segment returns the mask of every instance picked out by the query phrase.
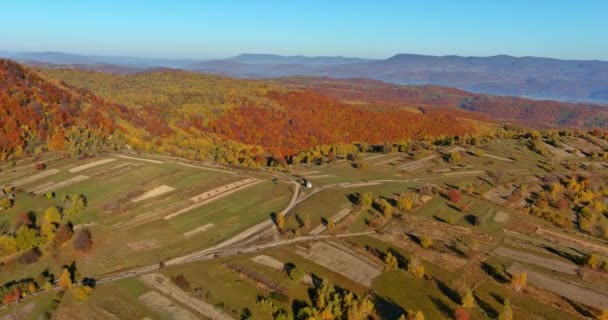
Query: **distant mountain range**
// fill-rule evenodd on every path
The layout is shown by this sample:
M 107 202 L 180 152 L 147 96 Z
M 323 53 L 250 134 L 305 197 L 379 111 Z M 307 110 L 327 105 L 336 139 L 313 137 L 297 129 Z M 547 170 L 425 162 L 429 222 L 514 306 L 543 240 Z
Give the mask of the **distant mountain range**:
M 408 85 L 437 85 L 457 88 L 474 92 L 568 101 L 582 101 L 608 103 L 608 62 L 595 60 L 591 61 L 565 60 L 531 57 L 515 57 L 504 55 L 487 57 L 434 56 L 407 54 L 399 54 L 387 59 L 381 60 L 341 57 L 323 57 L 285 56 L 266 54 L 243 54 L 232 58 L 211 60 L 177 59 L 158 59 L 116 56 L 90 56 L 51 52 L 34 53 L 30 52 L 0 52 L 0 56 L 32 65 L 39 65 L 43 63 L 47 67 L 64 67 L 102 71 L 116 73 L 137 73 L 153 68 L 172 68 L 244 78 L 271 78 L 293 76 L 324 76 L 342 78 L 357 78 L 361 77 Z

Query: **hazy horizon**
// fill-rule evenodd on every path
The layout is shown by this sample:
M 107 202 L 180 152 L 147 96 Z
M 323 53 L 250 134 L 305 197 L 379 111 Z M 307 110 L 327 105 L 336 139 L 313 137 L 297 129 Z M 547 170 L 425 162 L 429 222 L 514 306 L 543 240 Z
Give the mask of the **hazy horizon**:
M 608 43 L 598 41 L 608 27 L 608 23 L 602 16 L 608 7 L 608 3 L 590 0 L 573 3 L 557 3 L 550 1 L 495 3 L 476 1 L 453 2 L 449 1 L 411 2 L 386 1 L 381 5 L 340 1 L 325 2 L 319 1 L 267 1 L 259 3 L 240 1 L 231 4 L 210 2 L 183 1 L 177 4 L 166 1 L 136 1 L 118 4 L 113 1 L 90 1 L 86 3 L 27 1 L 5 4 L 5 17 L 1 22 L 0 50 L 9 51 L 46 52 L 62 52 L 85 55 L 121 56 L 176 59 L 213 59 L 230 57 L 243 53 L 257 53 L 285 55 L 360 57 L 374 59 L 384 59 L 399 53 L 440 56 L 451 55 L 483 57 L 499 55 L 543 57 L 572 60 L 608 60 Z M 37 23 L 23 23 L 26 18 Z

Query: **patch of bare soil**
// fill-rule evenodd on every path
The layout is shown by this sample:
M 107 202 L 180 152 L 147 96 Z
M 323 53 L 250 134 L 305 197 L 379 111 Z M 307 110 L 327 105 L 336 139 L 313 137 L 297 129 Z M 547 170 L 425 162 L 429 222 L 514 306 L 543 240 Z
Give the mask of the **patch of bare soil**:
M 134 242 L 130 242 L 125 245 L 130 249 L 134 251 L 141 251 L 159 248 L 161 246 L 160 245 L 157 240 L 153 239 L 148 239 L 150 240 L 143 240 Z
M 193 310 L 210 319 L 215 320 L 229 320 L 233 318 L 231 317 L 221 310 L 206 302 L 193 297 L 172 283 L 169 278 L 162 274 L 158 273 L 153 273 L 140 276 L 140 279 L 147 285 L 152 288 L 161 292 L 166 295 L 187 306 Z
M 251 259 L 253 261 L 259 264 L 264 265 L 277 270 L 282 271 L 284 268 L 284 263 L 272 257 L 265 255 L 259 255 Z
M 509 214 L 503 211 L 499 211 L 495 214 L 494 219 L 494 221 L 501 223 L 506 223 L 510 218 Z
M 529 283 L 560 295 L 569 299 L 595 308 L 599 310 L 604 310 L 608 308 L 608 296 L 576 284 L 558 280 L 534 271 L 519 265 L 513 265 L 507 271 L 512 274 L 526 271 Z
M 189 237 L 191 237 L 199 233 L 204 232 L 213 227 L 215 225 L 212 223 L 208 223 L 204 225 L 183 233 L 184 236 L 188 238 Z
M 174 190 L 174 188 L 164 185 L 162 185 L 148 191 L 141 195 L 131 200 L 131 202 L 135 202 L 134 203 L 149 199 L 165 193 L 170 192 Z
M 114 161 L 116 161 L 116 159 L 112 158 L 105 158 L 107 159 L 103 159 L 96 161 L 92 162 L 82 165 L 71 168 L 68 170 L 70 173 L 74 173 L 86 170 L 87 169 Z
M 296 249 L 296 253 L 328 269 L 367 287 L 371 287 L 372 280 L 382 273 L 383 268 L 377 264 L 362 257 L 343 246 L 337 245 L 335 243 L 315 242 L 309 248 L 299 247 Z
M 176 164 L 188 167 L 200 169 L 205 170 L 220 172 L 230 174 L 236 174 L 236 172 L 215 168 L 213 168 L 209 166 L 194 165 L 186 163 L 181 162 L 177 161 L 179 162 L 175 162 Z
M 143 158 L 129 156 L 121 155 L 115 155 L 115 156 L 120 158 L 134 160 L 143 161 L 151 163 L 160 164 L 164 163 L 165 162 L 160 161 Z

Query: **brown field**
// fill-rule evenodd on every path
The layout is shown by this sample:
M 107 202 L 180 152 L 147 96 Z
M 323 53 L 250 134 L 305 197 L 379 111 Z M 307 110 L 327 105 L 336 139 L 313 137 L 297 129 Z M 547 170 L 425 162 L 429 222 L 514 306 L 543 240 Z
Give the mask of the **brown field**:
M 308 259 L 353 281 L 368 287 L 372 285 L 372 280 L 381 274 L 383 268 L 376 264 L 345 248 L 334 243 L 316 242 L 308 248 L 300 247 L 296 248 L 296 253 Z

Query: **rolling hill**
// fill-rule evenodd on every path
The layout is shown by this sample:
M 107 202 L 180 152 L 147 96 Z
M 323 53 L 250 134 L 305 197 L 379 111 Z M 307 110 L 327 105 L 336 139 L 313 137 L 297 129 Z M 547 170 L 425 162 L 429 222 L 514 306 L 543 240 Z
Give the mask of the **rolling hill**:
M 311 77 L 288 77 L 274 80 L 293 89 L 310 90 L 348 102 L 373 106 L 396 107 L 414 107 L 419 108 L 428 113 L 440 110 L 445 113 L 451 113 L 469 111 L 464 117 L 472 118 L 475 114 L 482 120 L 487 121 L 491 119 L 495 121 L 537 128 L 577 128 L 581 129 L 600 128 L 606 128 L 608 124 L 608 108 L 600 105 L 581 103 L 571 103 L 548 100 L 537 100 L 515 97 L 478 94 L 457 89 L 437 86 L 410 86 L 398 85 L 364 78 L 348 79 L 342 79 Z
M 566 101 L 608 103 L 608 62 L 602 61 L 565 60 L 536 57 L 517 57 L 502 55 L 486 57 L 432 56 L 409 54 L 398 54 L 387 59 L 371 59 L 336 57 L 285 56 L 266 54 L 244 54 L 224 59 L 161 59 L 129 57 L 95 56 L 77 55 L 53 52 L 0 52 L 0 56 L 31 64 L 47 63 L 63 65 L 67 67 L 122 73 L 120 67 L 146 69 L 162 67 L 183 69 L 198 72 L 245 78 L 268 78 L 298 76 L 323 76 L 339 78 L 368 78 L 406 85 L 435 85 L 453 87 L 472 92 Z M 105 65 L 113 66 L 104 68 L 98 67 Z
M 131 75 L 119 75 L 72 69 L 42 69 L 37 72 L 9 60 L 1 60 L 0 69 L 3 80 L 0 95 L 2 123 L 0 152 L 4 159 L 15 156 L 32 155 L 46 149 L 67 151 L 75 155 L 84 154 L 105 148 L 116 148 L 125 143 L 138 150 L 157 151 L 194 159 L 214 158 L 221 162 L 243 165 L 252 165 L 252 160 L 265 158 L 284 159 L 301 151 L 323 145 L 365 142 L 375 144 L 413 139 L 434 138 L 457 135 L 477 134 L 480 124 L 445 113 L 421 114 L 403 110 L 372 109 L 345 103 L 331 97 L 305 90 L 294 90 L 265 81 L 240 80 L 181 71 L 160 70 Z

